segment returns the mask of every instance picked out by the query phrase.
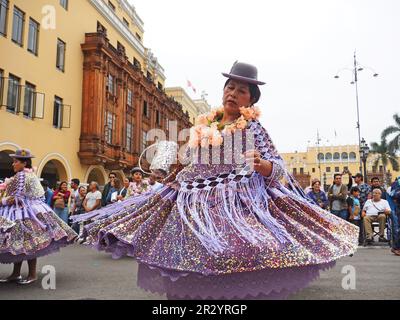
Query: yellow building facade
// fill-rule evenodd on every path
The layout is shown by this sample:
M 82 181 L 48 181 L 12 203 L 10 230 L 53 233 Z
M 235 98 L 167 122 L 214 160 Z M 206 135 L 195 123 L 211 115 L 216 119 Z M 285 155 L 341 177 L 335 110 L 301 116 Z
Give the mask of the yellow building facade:
M 107 37 L 115 48 L 123 47 L 126 55 L 131 63 L 139 67 L 142 71 L 159 89 L 163 89 L 165 79 L 164 70 L 151 51 L 143 45 L 144 30 L 142 21 L 131 4 L 126 0 L 6 0 L 0 0 L 0 132 L 0 179 L 11 174 L 9 166 L 10 162 L 8 155 L 19 148 L 29 148 L 35 156 L 33 162 L 39 176 L 59 181 L 68 181 L 73 178 L 79 178 L 83 183 L 95 179 L 102 185 L 107 179 L 108 172 L 101 166 L 82 165 L 78 156 L 81 125 L 83 66 L 84 58 L 81 46 L 85 41 L 85 34 L 103 31 L 107 33 Z M 116 173 L 121 179 L 125 174 L 121 171 Z
M 182 105 L 184 112 L 188 111 L 190 122 L 194 123 L 198 115 L 208 112 L 211 108 L 204 96 L 200 99 L 193 100 L 188 94 L 182 87 L 167 87 L 165 90 L 166 94 L 171 97 L 180 104 Z
M 289 171 L 295 175 L 310 175 L 310 180 L 317 178 L 323 183 L 328 184 L 332 184 L 334 174 L 339 173 L 343 173 L 346 168 L 348 170 L 354 175 L 360 171 L 360 166 L 359 149 L 357 145 L 346 145 L 342 146 L 330 146 L 310 147 L 304 152 L 282 153 L 281 155 Z M 368 176 L 375 175 L 379 176 L 383 174 L 383 167 L 381 163 L 377 168 L 373 166 L 377 156 L 370 154 L 367 160 L 367 172 Z M 391 173 L 392 178 L 399 176 L 400 172 L 393 171 L 393 170 L 390 164 L 386 170 Z M 347 183 L 347 177 L 345 181 Z

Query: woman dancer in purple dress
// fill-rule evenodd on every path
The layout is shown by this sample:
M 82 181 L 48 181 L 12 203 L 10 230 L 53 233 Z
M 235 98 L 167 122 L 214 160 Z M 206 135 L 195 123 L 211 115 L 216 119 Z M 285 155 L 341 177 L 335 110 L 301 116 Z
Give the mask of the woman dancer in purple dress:
M 191 130 L 188 152 L 189 164 L 175 172 L 176 176 L 173 182 L 162 189 L 144 203 L 133 207 L 121 217 L 100 230 L 96 229 L 97 237 L 96 247 L 113 253 L 115 259 L 126 255 L 135 258 L 139 262 L 138 285 L 143 289 L 167 295 L 171 299 L 268 299 L 285 298 L 290 294 L 306 286 L 319 275 L 319 271 L 332 267 L 337 259 L 354 254 L 358 244 L 358 228 L 315 205 L 307 198 L 293 178 L 284 168 L 284 162 L 276 150 L 267 132 L 258 121 L 259 111 L 254 105 L 259 99 L 261 94 L 258 85 L 265 84 L 257 80 L 257 70 L 254 66 L 243 63 L 235 63 L 230 73 L 222 75 L 228 78 L 223 91 L 223 107 L 198 117 L 196 124 Z
M 6 192 L 6 196 L 2 200 L 0 204 L 0 263 L 14 263 L 14 268 L 12 274 L 6 279 L 0 280 L 0 282 L 16 282 L 20 284 L 29 284 L 37 281 L 36 270 L 37 258 L 46 255 L 56 252 L 62 247 L 73 243 L 77 235 L 66 223 L 62 221 L 44 201 L 44 191 L 36 174 L 33 172 L 31 160 L 33 157 L 29 150 L 17 150 L 12 156 L 15 175 L 7 181 Z M 29 270 L 29 274 L 26 279 L 22 279 L 21 274 L 22 261 L 28 261 Z

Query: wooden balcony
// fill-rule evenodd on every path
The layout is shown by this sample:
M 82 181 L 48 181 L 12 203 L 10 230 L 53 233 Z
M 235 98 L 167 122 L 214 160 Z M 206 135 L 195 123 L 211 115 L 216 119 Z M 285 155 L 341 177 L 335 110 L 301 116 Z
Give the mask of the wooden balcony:
M 82 164 L 91 165 L 101 165 L 110 170 L 127 170 L 137 165 L 139 158 L 142 141 L 142 131 L 157 127 L 154 114 L 156 109 L 162 111 L 162 117 L 178 121 L 178 128 L 186 128 L 191 126 L 189 116 L 183 112 L 182 106 L 170 98 L 152 82 L 151 83 L 140 69 L 129 61 L 123 52 L 114 48 L 109 42 L 105 34 L 100 32 L 86 34 L 85 43 L 81 45 L 84 56 L 83 73 L 82 119 L 81 124 L 80 149 L 78 155 Z M 105 137 L 106 117 L 107 112 L 115 115 L 115 123 L 113 123 L 113 136 L 110 144 Z M 127 121 L 132 121 L 134 130 L 132 136 L 134 140 L 132 151 L 128 152 L 125 145 L 126 139 L 126 125 Z M 106 88 L 106 79 L 109 72 L 116 76 L 116 87 L 115 94 L 111 95 Z M 128 83 L 133 84 L 134 98 L 132 105 L 128 106 L 126 100 Z M 151 117 L 147 118 L 143 116 L 143 106 L 144 101 L 148 102 L 149 113 Z

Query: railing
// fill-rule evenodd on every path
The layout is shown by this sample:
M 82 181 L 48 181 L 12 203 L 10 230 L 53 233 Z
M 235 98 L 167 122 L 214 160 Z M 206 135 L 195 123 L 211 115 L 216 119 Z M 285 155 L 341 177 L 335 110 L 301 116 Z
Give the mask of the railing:
M 44 119 L 45 93 L 38 92 L 27 86 L 21 85 L 13 79 L 2 77 L 0 80 L 0 108 L 4 106 L 10 112 L 17 114 L 23 113 L 26 116 L 33 119 Z
M 335 159 L 328 160 L 324 159 L 318 160 L 317 158 L 316 163 L 320 162 L 321 163 L 343 163 L 350 162 L 348 163 L 358 162 L 358 159 L 356 158 L 354 159 L 337 159 L 333 160 Z

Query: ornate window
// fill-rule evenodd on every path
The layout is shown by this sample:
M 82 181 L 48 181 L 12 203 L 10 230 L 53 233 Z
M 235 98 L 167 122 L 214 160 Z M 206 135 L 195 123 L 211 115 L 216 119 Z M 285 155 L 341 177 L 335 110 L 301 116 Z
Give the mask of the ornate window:
M 336 152 L 335 152 L 333 157 L 334 161 L 340 161 L 340 153 Z
M 327 153 L 325 156 L 325 159 L 328 161 L 332 161 L 332 154 L 331 153 Z

